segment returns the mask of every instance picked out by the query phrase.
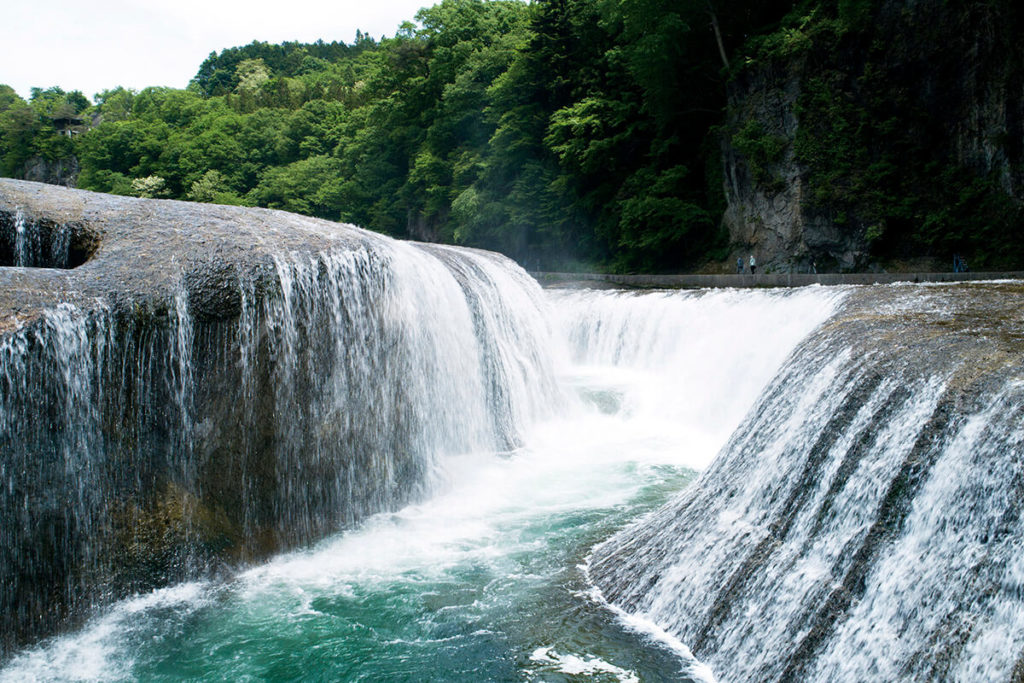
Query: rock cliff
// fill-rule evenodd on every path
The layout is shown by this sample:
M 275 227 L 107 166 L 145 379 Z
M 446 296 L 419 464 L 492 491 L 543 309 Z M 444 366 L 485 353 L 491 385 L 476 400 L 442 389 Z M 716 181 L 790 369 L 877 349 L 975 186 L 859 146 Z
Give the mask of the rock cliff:
M 799 272 L 878 268 L 895 259 L 927 255 L 947 268 L 955 252 L 981 265 L 1002 266 L 1008 250 L 1019 256 L 1024 141 L 1024 56 L 1018 45 L 1023 22 L 1021 9 L 1012 2 L 948 3 L 937 0 L 862 0 L 844 3 L 811 3 L 792 15 L 777 33 L 751 41 L 746 60 L 731 82 L 723 148 L 727 210 L 724 218 L 736 256 L 754 252 L 768 271 Z
M 71 156 L 52 161 L 40 156 L 34 156 L 26 161 L 22 178 L 30 181 L 61 185 L 69 187 L 75 187 L 80 170 L 80 165 L 77 157 Z

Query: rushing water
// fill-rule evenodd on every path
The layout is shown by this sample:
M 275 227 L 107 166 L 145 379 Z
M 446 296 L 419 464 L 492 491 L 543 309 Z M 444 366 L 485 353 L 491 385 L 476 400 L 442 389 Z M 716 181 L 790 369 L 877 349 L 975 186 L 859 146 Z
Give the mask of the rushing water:
M 1024 521 L 1020 506 L 1024 457 L 1024 291 L 1018 284 L 860 289 L 834 320 L 798 347 L 699 482 L 638 525 L 625 529 L 596 549 L 589 570 L 606 597 L 632 614 L 648 618 L 683 640 L 723 681 L 1019 680 L 1024 639 Z
M 371 517 L 353 529 L 226 578 L 183 583 L 116 603 L 78 630 L 16 655 L 0 674 L 0 680 L 386 680 L 390 681 L 577 680 L 616 681 L 703 680 L 711 674 L 679 643 L 651 624 L 625 618 L 595 596 L 583 567 L 592 546 L 683 487 L 707 465 L 797 343 L 828 317 L 844 292 L 819 288 L 788 291 L 632 293 L 608 292 L 549 292 L 542 311 L 552 331 L 547 348 L 533 349 L 556 367 L 556 385 L 543 393 L 558 399 L 550 408 L 530 401 L 538 378 L 523 374 L 522 345 L 489 300 L 516 271 L 486 268 L 481 256 L 461 261 L 456 277 L 464 288 L 484 270 L 492 289 L 473 284 L 469 304 L 484 356 L 507 356 L 502 376 L 484 376 L 483 383 L 503 386 L 485 399 L 453 397 L 438 418 L 454 422 L 479 399 L 507 410 L 492 428 L 503 440 L 469 439 L 470 448 L 431 459 L 434 495 L 420 503 Z M 449 363 L 454 371 L 467 360 L 458 340 L 421 339 L 447 351 L 431 363 Z M 287 298 L 291 281 L 314 278 L 296 261 L 277 263 Z M 416 317 L 415 288 L 405 292 L 410 310 L 392 312 L 403 321 Z M 281 334 L 288 335 L 287 315 L 281 315 Z M 411 386 L 429 399 L 429 386 Z

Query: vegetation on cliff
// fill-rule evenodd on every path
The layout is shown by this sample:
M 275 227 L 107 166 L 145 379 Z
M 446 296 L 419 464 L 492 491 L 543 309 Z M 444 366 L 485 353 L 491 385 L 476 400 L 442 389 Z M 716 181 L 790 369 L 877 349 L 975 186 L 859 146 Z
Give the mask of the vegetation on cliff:
M 870 0 L 807 3 L 784 20 L 780 30 L 751 40 L 743 49 L 743 78 L 772 75 L 774 89 L 790 88 L 796 93 L 792 107 L 799 123 L 794 135 L 780 139 L 769 118 L 747 106 L 746 91 L 737 91 L 731 103 L 732 144 L 744 156 L 759 189 L 771 194 L 784 147 L 790 144 L 804 190 L 801 209 L 861 238 L 875 260 L 931 256 L 947 260 L 953 254 L 969 255 L 974 266 L 1018 269 L 1024 262 L 1024 214 L 1021 206 L 1024 163 L 1024 56 L 1019 40 L 1024 14 L 1020 6 L 1009 1 L 912 3 Z
M 725 257 L 729 247 L 722 182 L 722 144 L 738 152 L 761 191 L 774 192 L 781 179 L 774 166 L 789 148 L 809 189 L 805 206 L 862 238 L 877 256 L 966 254 L 977 265 L 1019 266 L 1023 262 L 1018 185 L 1020 140 L 997 121 L 980 133 L 988 157 L 964 154 L 953 132 L 969 134 L 971 88 L 1020 85 L 1022 55 L 1013 38 L 1021 13 L 1007 0 L 945 4 L 933 22 L 899 2 L 878 0 L 743 1 L 669 0 L 443 0 L 380 42 L 359 33 L 354 43 L 254 44 L 210 54 L 187 89 L 105 90 L 90 104 L 80 93 L 35 89 L 29 102 L 0 86 L 0 174 L 24 177 L 28 161 L 52 163 L 75 156 L 80 164 L 77 187 L 120 194 L 263 206 L 355 223 L 391 235 L 498 249 L 535 268 L 566 268 L 578 263 L 621 270 L 671 270 Z M 794 73 L 799 84 L 797 134 L 788 136 L 743 111 L 743 77 L 766 68 Z M 945 50 L 947 33 L 968 36 L 962 50 Z M 1001 56 L 1003 68 L 981 78 L 974 72 Z M 958 109 L 940 116 L 945 92 L 955 94 Z M 977 36 L 987 30 L 996 38 L 992 45 Z

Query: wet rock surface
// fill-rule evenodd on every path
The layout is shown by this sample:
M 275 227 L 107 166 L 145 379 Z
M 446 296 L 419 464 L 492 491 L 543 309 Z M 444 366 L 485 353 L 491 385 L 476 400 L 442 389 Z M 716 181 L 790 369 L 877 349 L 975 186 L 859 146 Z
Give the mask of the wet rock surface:
M 493 330 L 474 318 L 469 299 L 490 297 L 490 311 L 513 317 L 521 312 L 503 307 L 499 278 L 523 288 L 525 300 L 541 294 L 538 286 L 500 255 L 447 248 L 442 260 L 427 249 L 348 226 L 269 210 L 117 197 L 22 181 L 0 179 L 0 548 L 0 659 L 17 647 L 76 624 L 118 597 L 230 569 L 278 551 L 308 544 L 373 513 L 398 507 L 426 493 L 436 458 L 445 453 L 494 448 L 515 440 L 515 426 L 488 411 L 509 410 L 509 400 L 488 378 L 528 374 L 534 383 L 550 373 L 529 360 L 483 351 Z M 536 341 L 525 333 L 509 349 L 531 348 Z M 513 320 L 506 328 L 521 331 L 529 327 Z
M 956 285 L 868 287 L 856 290 L 838 314 L 800 346 L 703 477 L 658 513 L 596 548 L 590 573 L 611 602 L 650 619 L 679 638 L 723 680 L 1009 680 L 1019 663 L 1024 623 L 1019 587 L 1024 533 L 1024 484 L 1024 284 L 1010 282 Z
M 31 317 L 54 300 L 54 294 L 82 303 L 96 297 L 118 300 L 147 301 L 167 300 L 184 283 L 201 310 L 221 308 L 220 294 L 238 274 L 273 269 L 272 254 L 287 250 L 309 253 L 332 248 L 353 248 L 375 243 L 380 237 L 350 226 L 268 210 L 171 201 L 119 197 L 24 181 L 0 179 L 0 266 L 17 266 L 17 222 L 22 222 L 25 232 L 42 231 L 44 241 L 50 241 L 55 226 L 63 226 L 72 234 L 67 247 L 72 267 L 53 263 L 56 259 L 41 259 L 39 271 L 0 270 L 0 320 Z
M 274 357 L 289 342 L 272 338 L 274 330 L 262 305 L 282 292 L 275 259 L 285 253 L 312 260 L 322 252 L 379 248 L 382 238 L 351 227 L 271 211 L 109 196 L 23 181 L 0 180 L 0 445 L 2 478 L 0 540 L 9 551 L 0 565 L 0 653 L 81 618 L 96 606 L 126 593 L 151 588 L 310 540 L 370 510 L 382 501 L 356 503 L 354 496 L 323 493 L 297 510 L 291 502 L 300 492 L 280 469 L 299 465 L 302 459 L 274 416 L 282 411 L 301 424 L 299 404 L 318 400 L 310 383 L 331 373 L 330 358 L 296 382 L 305 382 L 299 394 L 280 401 Z M 350 481 L 364 487 L 367 500 L 380 493 L 370 473 L 351 473 Z M 291 342 L 323 346 L 317 334 L 308 331 Z M 336 463 L 319 474 L 336 479 L 349 465 Z M 242 367 L 245 344 L 262 367 Z M 249 340 L 242 328 L 243 297 L 248 295 Z M 420 475 L 413 466 L 400 484 L 411 488 Z

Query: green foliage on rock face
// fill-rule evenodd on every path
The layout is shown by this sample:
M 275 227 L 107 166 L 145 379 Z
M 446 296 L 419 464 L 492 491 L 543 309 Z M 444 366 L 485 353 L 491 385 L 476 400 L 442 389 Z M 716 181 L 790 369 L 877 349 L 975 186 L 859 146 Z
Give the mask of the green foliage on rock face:
M 744 126 L 732 136 L 731 144 L 739 153 L 743 155 L 756 181 L 769 190 L 778 190 L 783 181 L 772 171 L 772 166 L 778 162 L 789 141 L 785 137 L 768 133 L 757 119 L 752 118 L 747 120 Z
M 803 2 L 775 35 L 748 44 L 750 66 L 768 69 L 793 62 L 792 44 L 801 45 L 800 89 L 794 110 L 799 121 L 792 149 L 803 174 L 805 210 L 825 214 L 840 229 L 860 231 L 876 259 L 930 256 L 946 261 L 954 253 L 970 255 L 973 268 L 1014 268 L 1024 263 L 1024 212 L 1012 189 L 1021 181 L 1021 151 L 1006 129 L 1024 108 L 1019 86 L 1024 75 L 1024 56 L 1017 46 L 1023 11 L 1009 0 L 980 3 L 934 3 L 926 10 L 894 7 L 874 0 L 839 0 L 835 2 Z M 735 147 L 750 158 L 752 174 L 766 188 L 772 181 L 762 175 L 757 147 L 739 136 L 732 138 Z M 1004 100 L 986 93 L 985 83 L 1003 83 L 1011 94 Z M 745 130 L 761 126 L 753 117 Z

